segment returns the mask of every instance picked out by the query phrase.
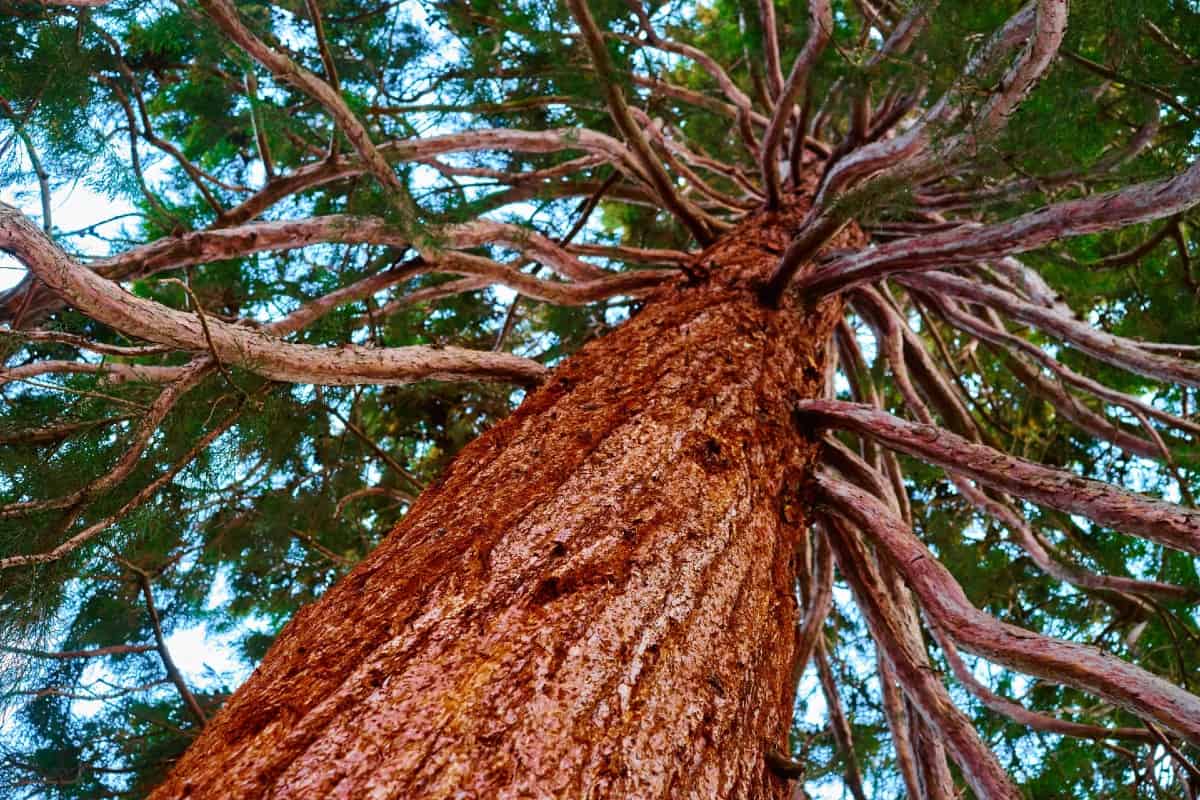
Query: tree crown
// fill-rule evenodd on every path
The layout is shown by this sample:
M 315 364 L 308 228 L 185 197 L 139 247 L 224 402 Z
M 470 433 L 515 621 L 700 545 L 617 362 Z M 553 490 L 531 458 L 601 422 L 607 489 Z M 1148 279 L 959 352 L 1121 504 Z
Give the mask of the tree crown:
M 853 722 L 849 743 L 802 709 L 821 681 L 802 679 L 791 755 L 808 763 L 807 786 L 865 783 L 875 796 L 896 796 L 907 775 L 892 742 L 875 652 L 899 659 L 877 622 L 904 611 L 868 599 L 911 541 L 852 513 L 855 486 L 873 488 L 887 520 L 908 522 L 974 606 L 997 620 L 1058 640 L 1093 644 L 1190 693 L 1199 657 L 1196 511 L 1199 267 L 1194 266 L 1200 192 L 1200 15 L 1191 3 L 923 3 L 586 0 L 450 2 L 55 2 L 0 3 L 0 180 L 15 189 L 0 210 L 0 246 L 27 274 L 0 295 L 0 625 L 9 709 L 0 780 L 28 796 L 144 795 L 245 673 L 185 675 L 170 664 L 170 633 L 199 629 L 250 666 L 262 657 L 279 626 L 365 556 L 464 445 L 511 410 L 558 362 L 636 312 L 657 288 L 686 278 L 704 246 L 817 177 L 814 203 L 763 293 L 765 302 L 845 298 L 830 403 L 796 412 L 838 431 L 822 486 L 821 535 L 844 540 L 831 613 L 819 627 L 836 699 Z M 1029 795 L 1135 796 L 1148 781 L 1166 796 L 1193 796 L 1198 739 L 1170 713 L 1120 700 L 1091 672 L 1059 686 L 1050 667 L 1020 670 L 1001 655 L 964 663 L 955 650 L 987 651 L 907 575 L 927 625 L 914 657 L 931 663 L 1009 778 Z M 75 189 L 107 199 L 112 218 L 64 219 L 56 204 Z M 988 771 L 956 751 L 954 776 L 980 794 Z M 871 246 L 846 253 L 824 247 L 847 224 L 862 229 Z M 858 553 L 885 572 L 854 574 L 841 561 Z M 1128 742 L 1105 743 L 1095 726 L 1124 729 Z M 818 610 L 822 593 L 806 584 L 798 594 Z

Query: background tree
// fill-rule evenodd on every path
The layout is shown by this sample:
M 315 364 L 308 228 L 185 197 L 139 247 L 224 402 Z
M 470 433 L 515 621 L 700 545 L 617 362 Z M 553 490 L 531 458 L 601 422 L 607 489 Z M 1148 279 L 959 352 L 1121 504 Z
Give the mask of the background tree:
M 1200 12 L 1192 2 L 1026 3 L 564 1 L 199 3 L 0 3 L 0 169 L 18 207 L 0 205 L 0 246 L 27 275 L 0 296 L 0 605 L 5 693 L 0 779 L 12 796 L 227 796 L 427 793 L 784 797 L 792 784 L 822 796 L 1184 797 L 1200 794 L 1197 471 L 1198 287 L 1193 255 L 1200 189 Z M 198 626 L 261 670 L 238 694 L 232 676 L 188 674 L 172 655 L 171 633 Z M 112 219 L 60 220 L 55 200 L 80 183 L 113 200 Z M 281 625 L 322 595 L 275 643 Z

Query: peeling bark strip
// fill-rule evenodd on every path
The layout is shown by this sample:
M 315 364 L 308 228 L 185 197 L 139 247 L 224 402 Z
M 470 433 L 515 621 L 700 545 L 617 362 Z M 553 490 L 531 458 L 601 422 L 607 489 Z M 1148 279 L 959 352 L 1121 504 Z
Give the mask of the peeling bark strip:
M 1200 744 L 1200 698 L 1155 675 L 1099 649 L 1043 635 L 1002 622 L 974 607 L 951 574 L 899 518 L 880 502 L 857 487 L 820 472 L 815 477 L 823 499 L 872 538 L 919 598 L 920 605 L 958 645 L 995 663 L 1062 685 L 1077 688 L 1120 706 L 1140 716 L 1152 718 L 1175 730 L 1193 744 Z
M 798 404 L 799 413 L 813 417 L 822 424 L 868 435 L 892 448 L 969 477 L 989 486 L 1068 513 L 1080 514 L 1103 525 L 1146 538 L 1169 547 L 1194 554 L 1200 554 L 1200 511 L 1136 494 L 1106 483 L 1082 478 L 1070 473 L 1011 456 L 986 446 L 970 442 L 954 434 L 931 425 L 911 423 L 869 406 L 838 401 L 810 400 Z
M 796 487 L 817 453 L 791 421 L 796 392 L 815 397 L 822 391 L 823 353 L 840 309 L 831 303 L 809 314 L 774 313 L 759 306 L 750 279 L 767 271 L 790 232 L 781 223 L 800 215 L 791 209 L 788 216 L 763 214 L 706 252 L 697 269 L 712 268 L 715 278 L 662 292 L 629 322 L 568 361 L 508 419 L 464 450 L 438 485 L 426 491 L 398 528 L 358 568 L 290 622 L 253 676 L 211 722 L 154 798 L 255 797 L 786 797 L 786 783 L 767 766 L 766 751 L 787 749 L 797 617 L 791 556 L 806 520 L 794 512 Z

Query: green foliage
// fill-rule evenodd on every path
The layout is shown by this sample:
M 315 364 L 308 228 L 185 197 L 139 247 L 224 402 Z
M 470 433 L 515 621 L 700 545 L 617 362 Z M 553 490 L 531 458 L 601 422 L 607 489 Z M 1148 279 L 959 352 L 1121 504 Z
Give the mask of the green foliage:
M 179 402 L 125 481 L 64 506 L 0 520 L 0 555 L 39 553 L 111 515 L 187 454 L 197 441 L 236 414 L 224 432 L 155 496 L 66 560 L 0 572 L 0 646 L 28 650 L 79 650 L 155 642 L 136 575 L 149 572 L 166 634 L 198 632 L 241 660 L 225 673 L 194 676 L 201 705 L 215 711 L 264 652 L 283 623 L 345 573 L 394 527 L 421 486 L 436 480 L 455 453 L 515 407 L 520 392 L 492 385 L 325 388 L 277 386 L 237 369 L 211 375 Z M 37 185 L 17 129 L 26 132 L 56 187 L 82 181 L 138 217 L 101 243 L 112 250 L 215 224 L 265 180 L 255 132 L 262 132 L 279 175 L 352 150 L 317 106 L 292 86 L 272 79 L 218 33 L 192 4 L 117 0 L 98 10 L 0 2 L 0 95 L 12 110 L 0 125 L 0 184 Z M 563 6 L 530 0 L 404 3 L 322 0 L 324 25 L 345 100 L 380 142 L 475 128 L 588 128 L 616 135 L 598 81 Z M 153 650 L 86 660 L 0 656 L 0 793 L 53 798 L 144 796 L 186 746 L 194 724 Z M 958 578 L 974 603 L 1000 618 L 1045 633 L 1098 642 L 1195 690 L 1200 644 L 1194 608 L 1167 604 L 1141 619 L 1111 619 L 1111 608 L 1042 575 L 998 527 L 979 518 L 930 466 L 905 460 L 919 533 Z M 127 451 L 161 386 L 85 375 L 50 375 L 33 384 L 0 387 L 0 505 L 66 497 L 109 471 Z M 1087 264 L 1137 246 L 1161 224 L 1090 236 L 1027 257 L 1078 314 L 1120 335 L 1192 345 L 1200 339 L 1200 262 L 1200 216 L 1192 213 L 1150 253 L 1128 265 L 1104 270 Z M 1099 75 L 1061 59 L 997 140 L 975 155 L 985 179 L 1039 178 L 1037 192 L 972 210 L 985 220 L 1080 195 L 1079 185 L 1053 176 L 1095 166 L 1153 118 L 1144 94 L 1121 82 L 1098 103 Z M 1172 439 L 1179 475 L 1096 443 L 1017 379 L 999 354 L 940 329 L 950 353 L 974 355 L 953 365 L 978 403 L 984 435 L 1009 452 L 1160 495 L 1197 482 L 1200 450 Z M 324 245 L 207 264 L 132 282 L 131 291 L 177 309 L 190 309 L 183 279 L 209 315 L 265 321 L 398 262 L 392 248 Z M 1072 3 L 1068 49 L 1144 84 L 1167 88 L 1184 108 L 1200 109 L 1200 72 L 1145 35 L 1148 20 L 1195 57 L 1200 51 L 1200 20 L 1193 4 L 1166 1 L 1077 3 Z M 291 338 L 301 343 L 492 347 L 515 301 L 506 292 L 475 292 L 402 307 L 377 319 L 386 300 L 452 280 L 428 274 L 393 288 L 389 295 L 343 306 Z M 1035 734 L 984 709 L 956 688 L 956 695 L 1031 798 L 1137 796 L 1138 766 L 1100 744 Z M 871 76 L 874 96 L 923 86 L 931 99 L 959 81 L 963 65 L 1021 3 L 944 2 L 908 58 L 888 59 Z M 902 791 L 877 693 L 875 655 L 860 617 L 842 600 L 826 631 L 866 783 L 875 798 Z M 648 3 L 667 35 L 707 51 L 761 108 L 764 91 L 762 37 L 755 0 Z M 398 171 L 432 222 L 456 222 L 486 213 L 563 235 L 580 205 L 549 187 L 520 197 L 486 180 L 454 180 L 411 164 Z M 1200 586 L 1196 560 L 1063 516 L 1027 509 L 1057 543 L 1100 571 Z M 638 309 L 627 299 L 568 309 L 521 299 L 503 347 L 554 364 Z M 825 137 L 835 142 L 848 131 L 848 89 L 866 85 L 858 3 L 836 2 L 834 41 L 813 76 L 812 97 L 830 102 Z M 755 167 L 727 117 L 625 80 L 621 88 L 715 159 L 748 171 Z M 1157 142 L 1107 175 L 1105 189 L 1178 172 L 1200 149 L 1197 119 L 1164 105 Z M 688 234 L 656 207 L 605 201 L 592 219 L 593 239 L 643 248 L 685 248 Z M 391 217 L 395 209 L 370 178 L 330 180 L 285 199 L 264 214 L 270 220 L 340 212 Z M 304 2 L 239 4 L 246 24 L 314 73 L 325 74 Z M 846 765 L 825 725 L 804 715 L 819 691 L 808 681 L 791 739 L 813 785 L 834 787 Z M 711 76 L 692 62 L 610 37 L 611 60 L 724 102 Z M 1194 412 L 1197 399 L 1061 348 L 1061 361 L 1112 386 L 1184 413 Z M 1088 705 L 1087 696 L 997 672 L 998 689 L 1047 714 Z M 445 164 L 520 173 L 560 165 L 578 153 L 505 153 L 447 156 Z M 798 54 L 807 34 L 807 2 L 777 1 L 785 66 Z M 68 345 L 21 341 L 6 334 L 0 341 L 6 366 L 77 355 Z M 64 310 L 42 327 L 112 345 L 134 344 L 76 313 Z M 637 38 L 638 26 L 623 0 L 594 0 L 589 7 L 606 30 Z M 131 157 L 129 120 L 147 135 L 143 107 L 153 135 L 177 148 L 180 159 L 141 141 Z M 96 250 L 97 237 L 69 235 L 72 222 L 55 219 L 59 241 L 69 248 Z M 107 356 L 109 362 L 180 366 L 182 358 Z M 902 406 L 880 365 L 871 367 L 890 407 Z M 611 173 L 607 164 L 570 179 L 598 187 Z M 886 221 L 890 212 L 863 202 L 862 223 Z M 713 187 L 737 192 L 729 176 L 715 175 Z M 198 190 L 183 162 L 207 174 Z M 246 93 L 248 72 L 259 82 L 256 97 Z M 1136 645 L 1122 635 L 1145 623 Z M 936 353 L 928 325 L 920 333 Z

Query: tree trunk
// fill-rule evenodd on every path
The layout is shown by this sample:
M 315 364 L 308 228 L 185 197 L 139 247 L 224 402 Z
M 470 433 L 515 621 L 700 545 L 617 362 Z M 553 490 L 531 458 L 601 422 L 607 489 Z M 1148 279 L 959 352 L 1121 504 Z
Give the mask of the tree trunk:
M 822 394 L 825 346 L 840 310 L 831 301 L 808 311 L 767 309 L 758 302 L 754 287 L 775 265 L 805 209 L 799 202 L 776 214 L 761 213 L 708 248 L 681 285 L 662 290 L 632 319 L 564 363 L 513 415 L 465 449 L 386 540 L 346 577 L 287 625 L 259 668 L 204 731 L 153 797 L 395 798 L 622 797 L 783 798 L 788 787 L 765 763 L 765 752 L 785 749 L 794 688 L 791 681 L 796 622 L 792 554 L 806 521 L 800 486 L 817 452 L 791 417 L 794 401 Z

